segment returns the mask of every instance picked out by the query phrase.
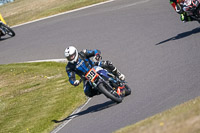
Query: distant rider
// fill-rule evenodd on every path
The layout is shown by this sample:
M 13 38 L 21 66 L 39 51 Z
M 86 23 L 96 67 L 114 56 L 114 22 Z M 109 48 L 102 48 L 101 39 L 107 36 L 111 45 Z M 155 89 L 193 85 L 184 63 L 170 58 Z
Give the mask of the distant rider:
M 180 16 L 181 21 L 185 22 L 192 21 L 193 21 L 193 18 L 188 15 L 187 10 L 188 12 L 191 8 L 185 6 L 184 3 L 185 0 L 170 0 L 170 3 L 177 13 L 181 15 Z
M 1 26 L 2 23 L 6 24 L 6 23 L 1 14 L 0 13 L 0 28 Z M 1 27 L 0 29 L 0 37 L 4 35 L 6 35 L 2 32 Z
M 94 50 L 88 50 L 86 49 L 82 51 L 78 52 L 78 50 L 73 46 L 68 46 L 70 47 L 66 48 L 64 54 L 66 58 L 68 61 L 68 63 L 66 67 L 66 71 L 68 75 L 70 83 L 75 86 L 78 86 L 80 82 L 79 80 L 76 80 L 75 74 L 79 75 L 81 77 L 85 76 L 85 75 L 94 65 L 102 67 L 111 72 L 120 79 L 123 80 L 125 80 L 125 76 L 121 73 L 119 71 L 110 61 L 100 61 L 101 57 L 100 55 L 101 53 L 100 51 L 96 49 Z M 89 83 L 89 82 L 83 80 L 84 88 L 84 92 L 86 96 L 91 97 L 98 94 L 98 93 L 99 92 L 94 89 L 92 89 Z M 90 59 L 91 57 L 95 57 L 93 58 L 97 61 L 95 62 Z

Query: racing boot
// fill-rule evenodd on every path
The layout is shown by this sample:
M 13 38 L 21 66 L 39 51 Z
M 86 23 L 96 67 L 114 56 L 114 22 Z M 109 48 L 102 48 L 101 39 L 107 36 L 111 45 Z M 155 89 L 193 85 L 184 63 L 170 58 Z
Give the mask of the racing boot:
M 180 18 L 182 22 L 187 23 L 185 22 L 193 21 L 193 19 L 189 16 L 188 16 L 184 13 L 182 14 L 180 14 Z
M 125 80 L 125 75 L 120 72 L 112 63 L 111 61 L 102 61 L 101 64 L 102 67 L 105 68 L 111 72 L 113 73 L 111 74 L 113 74 L 121 80 Z
M 2 30 L 1 28 L 0 30 L 0 36 L 5 36 L 5 34 Z
M 3 33 L 2 32 L 0 28 L 0 40 L 3 35 Z
M 112 73 L 116 76 L 121 80 L 125 80 L 125 75 L 123 74 L 115 67 L 113 71 L 112 69 Z

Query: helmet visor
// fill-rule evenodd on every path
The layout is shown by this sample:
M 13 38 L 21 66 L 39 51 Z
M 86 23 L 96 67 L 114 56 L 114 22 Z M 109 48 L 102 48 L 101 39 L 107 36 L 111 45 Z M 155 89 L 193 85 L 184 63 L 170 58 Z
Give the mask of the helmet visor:
M 76 50 L 75 52 L 67 57 L 68 62 L 69 61 L 73 61 L 75 59 L 76 55 Z

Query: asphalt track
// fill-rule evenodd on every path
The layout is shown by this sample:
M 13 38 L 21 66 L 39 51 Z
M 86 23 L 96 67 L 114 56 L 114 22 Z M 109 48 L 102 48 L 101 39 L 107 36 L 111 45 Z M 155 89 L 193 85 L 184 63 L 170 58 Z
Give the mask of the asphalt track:
M 0 64 L 4 64 L 36 60 L 51 59 L 58 59 L 63 58 L 64 49 L 69 45 L 74 45 L 80 50 L 85 48 L 92 49 L 101 49 L 104 60 L 111 60 L 126 76 L 127 82 L 134 92 L 129 97 L 125 98 L 123 102 L 119 104 L 115 104 L 102 95 L 92 98 L 86 106 L 78 113 L 74 115 L 73 119 L 67 118 L 63 120 L 57 120 L 61 123 L 68 123 L 57 132 L 62 133 L 110 133 L 125 126 L 139 121 L 189 100 L 194 98 L 200 95 L 200 45 L 199 41 L 200 29 L 198 22 L 183 23 L 179 20 L 179 16 L 173 10 L 168 1 L 164 0 L 115 0 L 115 1 L 105 4 L 78 11 L 29 24 L 13 28 L 17 34 L 16 37 L 7 39 L 0 41 Z

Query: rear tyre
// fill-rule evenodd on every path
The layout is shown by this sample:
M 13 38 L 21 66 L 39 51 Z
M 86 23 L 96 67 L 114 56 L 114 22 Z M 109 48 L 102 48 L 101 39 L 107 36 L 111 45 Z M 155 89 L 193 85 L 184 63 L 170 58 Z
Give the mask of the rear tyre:
M 123 98 L 116 93 L 116 91 L 112 90 L 114 89 L 107 85 L 106 84 L 106 88 L 104 84 L 105 83 L 100 83 L 98 86 L 98 87 L 100 91 L 101 92 L 108 98 L 109 98 L 113 101 L 119 103 L 121 103 L 123 99 Z

